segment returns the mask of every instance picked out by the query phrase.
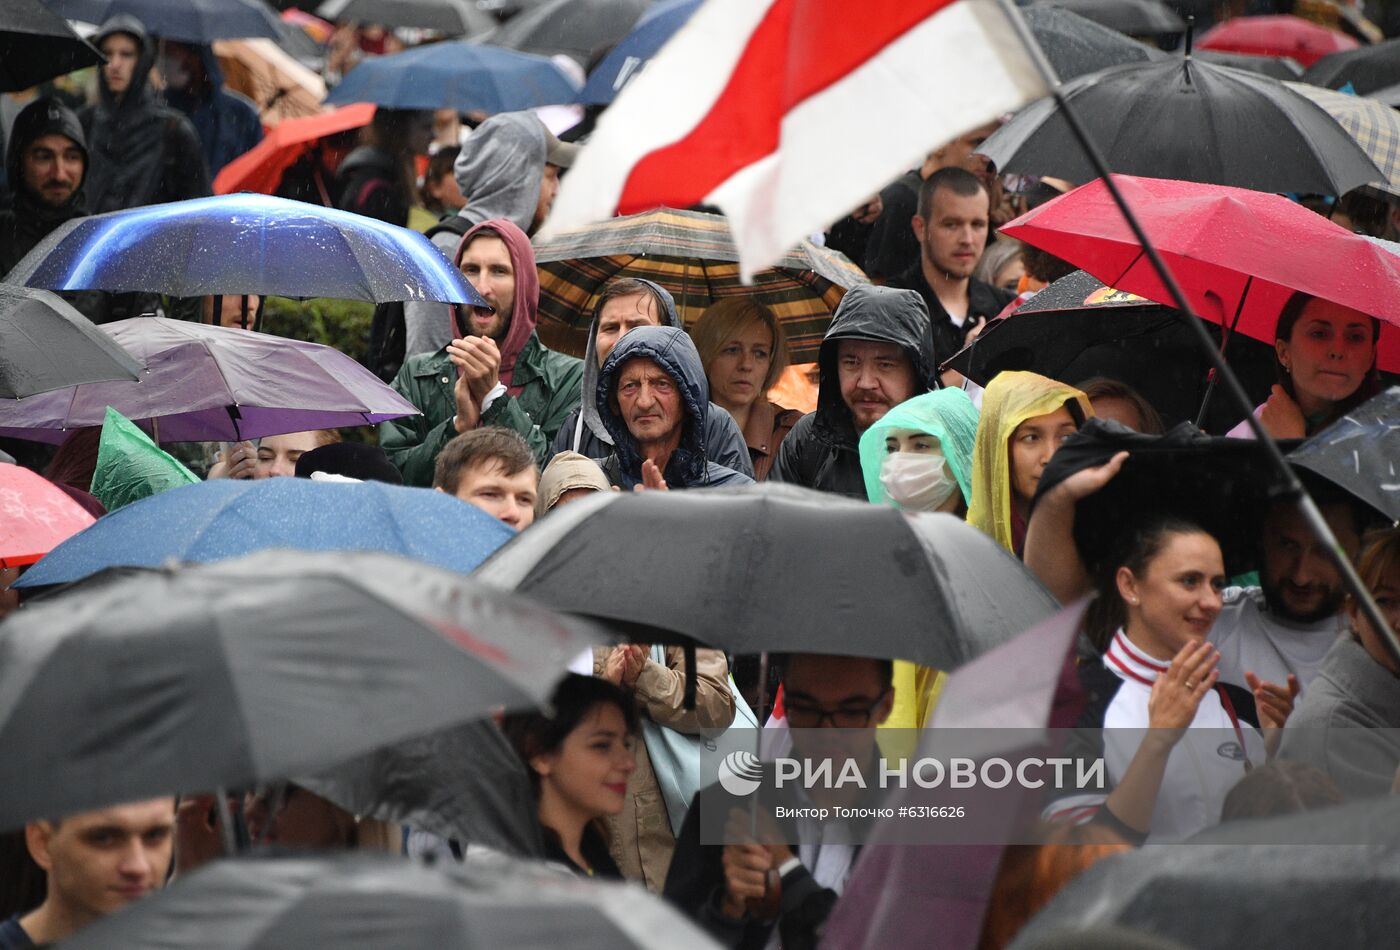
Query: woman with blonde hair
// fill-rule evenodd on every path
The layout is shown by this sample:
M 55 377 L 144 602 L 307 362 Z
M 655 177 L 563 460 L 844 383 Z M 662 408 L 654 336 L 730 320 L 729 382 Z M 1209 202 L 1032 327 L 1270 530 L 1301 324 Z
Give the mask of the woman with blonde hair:
M 729 412 L 742 432 L 752 460 L 756 480 L 761 481 L 766 478 L 783 438 L 801 416 L 800 412 L 783 408 L 769 401 L 766 394 L 787 366 L 785 339 L 780 323 L 768 308 L 749 297 L 728 297 L 709 306 L 690 330 L 708 380 L 711 400 Z

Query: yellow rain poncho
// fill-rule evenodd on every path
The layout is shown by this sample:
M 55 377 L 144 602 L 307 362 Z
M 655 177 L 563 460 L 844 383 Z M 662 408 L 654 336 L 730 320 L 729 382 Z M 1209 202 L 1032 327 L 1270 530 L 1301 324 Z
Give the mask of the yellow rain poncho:
M 981 413 L 973 459 L 973 489 L 967 521 L 993 538 L 1006 549 L 1014 553 L 1009 441 L 1014 431 L 1026 419 L 1055 412 L 1070 400 L 1077 400 L 1083 417 L 1094 415 L 1088 398 L 1080 391 L 1068 385 L 1033 373 L 1017 371 L 999 373 L 983 393 Z

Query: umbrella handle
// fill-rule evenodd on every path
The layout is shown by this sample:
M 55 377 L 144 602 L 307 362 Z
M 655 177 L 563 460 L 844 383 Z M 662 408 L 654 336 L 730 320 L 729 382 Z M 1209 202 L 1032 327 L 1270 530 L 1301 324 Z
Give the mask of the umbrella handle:
M 226 788 L 219 786 L 215 792 L 218 811 L 220 830 L 226 856 L 236 856 L 240 851 L 233 822 L 232 812 L 228 803 L 228 796 Z

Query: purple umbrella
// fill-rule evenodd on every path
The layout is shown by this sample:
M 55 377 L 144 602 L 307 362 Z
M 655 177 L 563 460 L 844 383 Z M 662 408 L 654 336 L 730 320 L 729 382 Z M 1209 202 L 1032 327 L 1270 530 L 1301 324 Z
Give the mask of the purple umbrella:
M 88 383 L 0 404 L 0 435 L 54 443 L 62 442 L 70 430 L 103 425 L 107 405 L 150 430 L 159 442 L 236 441 L 304 430 L 373 424 L 419 412 L 413 405 L 355 361 L 331 347 L 251 331 L 151 317 L 137 317 L 99 327 L 146 366 L 140 380 Z

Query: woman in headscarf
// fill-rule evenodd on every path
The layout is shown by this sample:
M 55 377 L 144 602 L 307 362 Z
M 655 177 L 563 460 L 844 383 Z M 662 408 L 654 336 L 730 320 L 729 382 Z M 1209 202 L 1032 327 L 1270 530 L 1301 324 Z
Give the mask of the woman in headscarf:
M 1088 399 L 1079 389 L 1030 372 L 1003 372 L 994 378 L 984 392 L 973 460 L 972 494 L 967 520 L 1019 557 L 1023 549 L 1030 508 L 1041 472 L 1061 443 L 1094 413 Z

